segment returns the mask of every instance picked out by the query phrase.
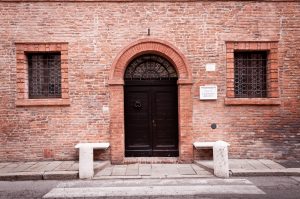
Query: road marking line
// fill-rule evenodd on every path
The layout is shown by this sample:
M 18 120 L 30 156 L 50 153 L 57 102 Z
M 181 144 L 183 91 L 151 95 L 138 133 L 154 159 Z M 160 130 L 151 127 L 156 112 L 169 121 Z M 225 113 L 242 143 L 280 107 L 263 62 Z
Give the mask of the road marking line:
M 61 198 L 84 197 L 90 197 L 113 196 L 118 196 L 122 197 L 129 196 L 151 196 L 174 195 L 187 195 L 210 194 L 266 194 L 261 190 L 253 185 L 195 185 L 191 186 L 157 186 L 123 187 L 97 187 L 75 188 L 54 188 L 42 198 Z

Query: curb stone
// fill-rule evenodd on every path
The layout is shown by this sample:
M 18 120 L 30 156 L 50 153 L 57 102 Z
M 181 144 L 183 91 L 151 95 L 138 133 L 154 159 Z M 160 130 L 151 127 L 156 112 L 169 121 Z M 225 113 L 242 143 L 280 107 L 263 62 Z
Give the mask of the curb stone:
M 15 172 L 17 173 L 12 173 L 0 174 L 0 180 L 3 181 L 14 181 L 18 180 L 22 181 L 23 180 L 42 180 L 43 178 L 43 172 Z
M 56 172 L 50 171 L 52 172 L 20 172 L 12 173 L 0 174 L 0 181 L 16 181 L 35 180 L 65 180 L 78 179 L 78 171 L 54 171 Z
M 78 176 L 79 172 L 77 171 L 51 171 L 43 173 L 43 179 L 46 180 L 65 180 L 78 179 Z
M 289 168 L 285 169 L 281 169 L 263 170 L 250 170 L 238 169 L 234 169 L 230 170 L 231 176 L 300 176 L 300 168 Z

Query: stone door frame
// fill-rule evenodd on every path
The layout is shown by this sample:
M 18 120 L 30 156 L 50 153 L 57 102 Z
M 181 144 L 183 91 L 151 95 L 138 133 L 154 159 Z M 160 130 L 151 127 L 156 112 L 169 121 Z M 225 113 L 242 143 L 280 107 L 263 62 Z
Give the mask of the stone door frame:
M 111 162 L 115 164 L 124 162 L 125 154 L 125 140 L 124 117 L 124 74 L 126 68 L 131 61 L 139 55 L 151 53 L 160 55 L 167 59 L 174 67 L 178 75 L 178 119 L 179 161 L 184 162 L 191 162 L 193 158 L 193 148 L 192 141 L 193 143 L 192 128 L 192 73 L 183 54 L 176 48 L 168 42 L 156 39 L 142 39 L 130 44 L 121 51 L 114 61 L 110 70 L 109 82 L 110 104 L 110 133 L 111 155 Z

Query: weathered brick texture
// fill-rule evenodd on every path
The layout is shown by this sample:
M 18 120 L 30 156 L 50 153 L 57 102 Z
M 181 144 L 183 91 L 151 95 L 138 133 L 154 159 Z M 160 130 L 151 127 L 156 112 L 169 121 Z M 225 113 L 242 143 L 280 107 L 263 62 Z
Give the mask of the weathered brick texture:
M 181 98 L 179 103 L 182 134 L 180 150 L 182 161 L 189 161 L 193 152 L 192 141 L 213 141 L 221 139 L 230 143 L 230 158 L 300 158 L 300 8 L 300 2 L 296 1 L 161 1 L 152 2 L 146 1 L 124 2 L 103 1 L 57 2 L 10 2 L 0 1 L 0 153 L 0 161 L 17 160 L 78 159 L 78 152 L 73 148 L 77 142 L 92 142 L 103 141 L 113 143 L 109 151 L 96 153 L 96 157 L 120 162 L 124 155 L 123 109 L 116 108 L 122 106 L 122 79 L 114 85 L 110 85 L 112 67 L 122 55 L 122 50 L 140 40 L 159 40 L 176 47 L 185 59 L 187 68 L 191 73 L 191 84 L 185 84 L 183 80 L 179 86 Z M 64 107 L 60 104 L 49 106 L 17 106 L 18 92 L 17 69 L 17 50 L 16 43 L 52 43 L 68 43 L 68 97 L 70 105 Z M 278 90 L 277 94 L 271 97 L 279 98 L 263 105 L 248 105 L 238 102 L 224 103 L 227 97 L 227 60 L 226 45 L 227 41 L 246 42 L 276 42 L 278 46 L 275 50 L 278 57 L 278 83 L 269 86 Z M 218 101 L 199 101 L 199 86 L 215 83 L 218 87 Z M 216 63 L 216 72 L 206 72 L 204 66 L 208 63 Z M 122 65 L 118 74 L 121 78 L 126 66 Z M 179 73 L 184 74 L 184 67 L 176 66 Z M 210 129 L 211 123 L 217 123 L 217 130 Z M 175 65 L 183 60 L 174 58 Z M 172 53 L 165 52 L 170 58 Z

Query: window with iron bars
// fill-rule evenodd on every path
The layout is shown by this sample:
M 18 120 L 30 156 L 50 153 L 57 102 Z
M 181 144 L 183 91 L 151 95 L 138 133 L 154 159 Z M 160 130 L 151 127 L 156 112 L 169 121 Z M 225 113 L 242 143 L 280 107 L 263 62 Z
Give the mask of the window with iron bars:
M 61 98 L 61 53 L 27 53 L 28 65 L 28 70 L 29 94 L 29 98 L 33 99 L 50 98 Z
M 234 52 L 234 92 L 236 98 L 263 98 L 267 97 L 266 73 L 267 69 L 267 51 L 251 51 L 249 52 Z

